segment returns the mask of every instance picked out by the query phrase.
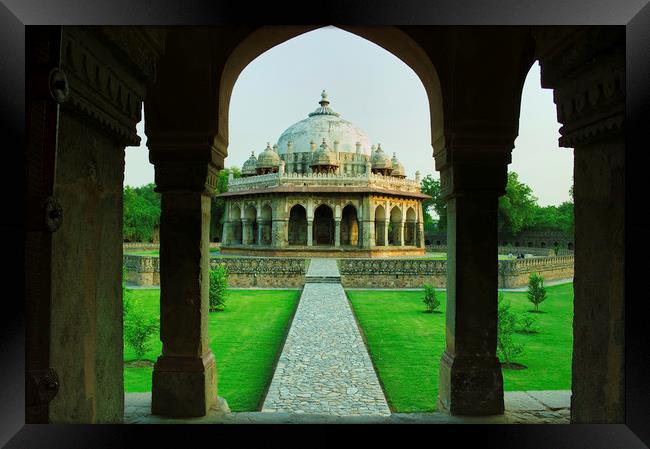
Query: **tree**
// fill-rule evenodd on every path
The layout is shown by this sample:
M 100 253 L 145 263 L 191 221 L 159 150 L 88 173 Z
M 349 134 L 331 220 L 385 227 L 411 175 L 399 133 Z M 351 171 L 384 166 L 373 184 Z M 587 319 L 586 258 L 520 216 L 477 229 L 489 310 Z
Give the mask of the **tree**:
M 123 193 L 123 240 L 145 242 L 152 241 L 154 229 L 160 225 L 160 195 L 154 191 L 154 183 L 139 187 L 135 187 L 125 186 Z
M 428 211 L 431 206 L 437 215 L 438 215 L 437 230 L 440 231 L 446 230 L 447 222 L 447 208 L 446 201 L 441 198 L 441 189 L 440 180 L 434 179 L 430 174 L 421 179 L 421 189 L 422 193 L 427 194 L 433 198 L 423 201 L 422 204 L 423 210 L 425 214 L 425 228 L 428 220 L 429 224 L 434 222 Z
M 423 301 L 426 306 L 425 312 L 429 313 L 433 313 L 440 306 L 440 302 L 436 296 L 435 289 L 432 285 L 424 284 L 423 286 L 425 294 Z
M 528 289 L 527 296 L 530 302 L 532 302 L 535 306 L 535 312 L 539 312 L 538 308 L 540 303 L 544 301 L 547 297 L 546 290 L 544 286 L 544 277 L 536 273 L 531 273 L 529 276 Z
M 516 344 L 512 338 L 516 328 L 517 319 L 515 315 L 510 309 L 510 303 L 504 300 L 503 293 L 499 293 L 498 298 L 497 344 L 497 355 L 505 368 L 511 368 L 513 359 L 523 354 L 524 350 L 524 346 L 520 344 Z
M 533 222 L 533 218 L 537 204 L 537 198 L 532 195 L 532 189 L 527 185 L 518 180 L 518 174 L 515 172 L 509 172 L 505 195 L 499 198 L 498 219 L 498 227 L 499 231 L 507 231 L 516 234 L 529 227 Z
M 241 178 L 241 173 L 239 167 L 234 166 L 229 169 L 223 169 L 219 171 L 215 193 L 215 197 L 212 199 L 211 216 L 211 228 L 210 232 L 211 236 L 211 240 L 215 238 L 221 241 L 225 209 L 225 202 L 223 198 L 216 197 L 216 195 L 226 192 L 228 188 L 229 173 L 232 172 L 234 178 Z

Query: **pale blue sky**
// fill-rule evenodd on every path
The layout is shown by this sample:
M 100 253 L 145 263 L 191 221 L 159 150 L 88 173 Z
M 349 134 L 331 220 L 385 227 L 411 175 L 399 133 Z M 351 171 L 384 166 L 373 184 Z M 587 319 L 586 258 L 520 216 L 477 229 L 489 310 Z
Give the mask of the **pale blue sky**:
M 275 143 L 284 130 L 318 107 L 321 90 L 326 89 L 333 109 L 365 131 L 373 143 L 380 142 L 385 152 L 395 152 L 405 167 L 408 177 L 412 178 L 416 170 L 440 178 L 433 165 L 428 104 L 424 87 L 415 73 L 395 56 L 369 41 L 333 27 L 327 27 L 301 35 L 269 50 L 250 63 L 239 76 L 233 91 L 230 107 L 229 155 L 225 166 L 241 165 L 253 149 L 257 154 L 264 149 L 267 141 Z M 521 181 L 531 186 L 541 205 L 558 204 L 569 199 L 568 191 L 572 183 L 573 163 L 572 149 L 558 148 L 559 127 L 551 90 L 541 89 L 539 66 L 536 62 L 526 79 L 522 99 L 519 136 L 515 142 L 510 169 L 518 173 Z M 135 186 L 153 182 L 153 165 L 149 165 L 143 121 L 137 127 L 143 142 L 140 147 L 127 147 L 126 155 L 125 184 Z

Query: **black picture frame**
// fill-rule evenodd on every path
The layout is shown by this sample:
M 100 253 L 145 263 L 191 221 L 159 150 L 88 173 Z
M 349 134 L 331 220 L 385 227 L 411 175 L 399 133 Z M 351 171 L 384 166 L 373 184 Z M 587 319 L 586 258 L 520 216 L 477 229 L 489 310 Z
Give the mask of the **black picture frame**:
M 570 2 L 559 0 L 483 0 L 399 1 L 377 0 L 372 2 L 335 0 L 329 3 L 277 3 L 213 2 L 202 0 L 114 0 L 110 2 L 98 0 L 3 0 L 0 11 L 0 90 L 3 137 L 2 206 L 0 228 L 7 265 L 3 271 L 5 288 L 0 313 L 0 443 L 12 447 L 149 447 L 154 437 L 160 444 L 198 442 L 200 438 L 209 438 L 216 444 L 224 444 L 225 435 L 239 439 L 229 444 L 241 444 L 256 435 L 268 444 L 267 433 L 278 428 L 269 426 L 258 431 L 236 426 L 194 426 L 190 432 L 186 426 L 63 425 L 24 425 L 24 294 L 21 282 L 26 264 L 22 234 L 22 196 L 18 192 L 24 184 L 24 165 L 25 119 L 25 26 L 34 25 L 157 24 L 210 25 L 250 23 L 281 24 L 314 23 L 383 25 L 388 24 L 441 25 L 618 25 L 626 28 L 626 293 L 625 424 L 591 425 L 446 426 L 399 429 L 403 444 L 453 444 L 457 446 L 471 438 L 483 445 L 504 448 L 640 448 L 650 446 L 650 337 L 646 314 L 647 290 L 644 283 L 650 250 L 650 219 L 646 218 L 649 162 L 648 127 L 650 123 L 650 7 L 645 0 L 579 0 Z M 317 439 L 298 437 L 294 429 L 283 428 L 283 444 L 291 444 L 290 437 L 299 445 L 318 443 L 341 444 L 343 439 L 337 431 L 322 432 Z M 380 441 L 398 432 L 396 427 L 373 428 L 364 434 Z M 309 425 L 298 430 L 318 430 Z

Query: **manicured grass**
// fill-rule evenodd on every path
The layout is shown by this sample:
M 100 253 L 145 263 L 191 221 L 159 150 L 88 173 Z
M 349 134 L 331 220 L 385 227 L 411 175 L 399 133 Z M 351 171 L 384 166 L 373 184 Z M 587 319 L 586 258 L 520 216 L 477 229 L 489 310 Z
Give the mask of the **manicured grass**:
M 438 393 L 438 374 L 440 357 L 445 347 L 445 313 L 424 313 L 423 295 L 422 291 L 363 291 L 355 290 L 346 292 L 366 339 L 369 350 L 391 407 L 398 412 L 421 412 L 435 410 Z M 547 287 L 548 299 L 539 306 L 544 313 L 537 314 L 528 312 L 534 306 L 526 299 L 526 292 L 505 292 L 503 297 L 511 302 L 511 310 L 521 316 L 528 315 L 536 317 L 540 333 L 531 335 L 514 334 L 513 341 L 525 344 L 525 353 L 514 361 L 527 366 L 526 370 L 503 370 L 505 391 L 571 389 L 571 379 L 573 299 L 573 283 Z M 445 292 L 438 290 L 437 294 L 442 303 L 440 310 L 445 311 Z
M 216 358 L 218 394 L 226 399 L 232 411 L 257 411 L 261 398 L 272 378 L 274 364 L 283 343 L 292 316 L 298 303 L 300 290 L 230 290 L 225 311 L 210 313 L 209 322 L 210 346 Z M 151 391 L 152 367 L 125 367 L 124 374 L 125 392 L 136 392 Z M 137 303 L 142 305 L 148 313 L 155 316 L 159 314 L 159 289 L 132 290 Z M 157 334 L 152 339 L 152 349 L 144 356 L 146 360 L 155 361 L 161 352 L 161 343 Z M 134 352 L 125 344 L 124 357 L 125 362 L 134 360 Z

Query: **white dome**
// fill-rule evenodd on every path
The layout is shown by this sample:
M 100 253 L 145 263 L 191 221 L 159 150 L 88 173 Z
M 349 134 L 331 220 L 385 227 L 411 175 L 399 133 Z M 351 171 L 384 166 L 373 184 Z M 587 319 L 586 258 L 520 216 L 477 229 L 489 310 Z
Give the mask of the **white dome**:
M 334 149 L 335 141 L 339 141 L 338 148 L 339 152 L 357 153 L 356 144 L 360 143 L 360 153 L 370 155 L 370 141 L 367 135 L 359 128 L 350 122 L 339 117 L 339 114 L 332 111 L 327 100 L 327 94 L 323 90 L 320 107 L 310 114 L 308 118 L 298 122 L 286 129 L 280 137 L 277 144 L 279 154 L 286 154 L 288 141 L 292 141 L 292 153 L 311 152 L 310 144 L 313 140 L 317 144 L 324 139 L 329 147 Z

